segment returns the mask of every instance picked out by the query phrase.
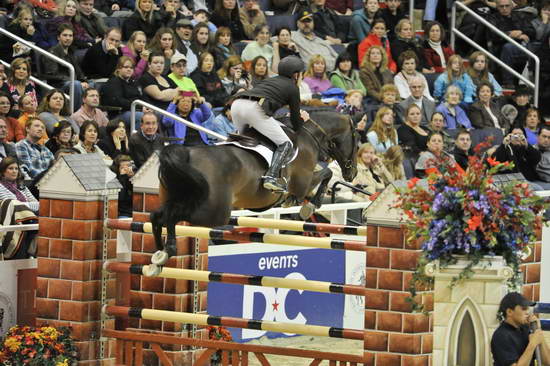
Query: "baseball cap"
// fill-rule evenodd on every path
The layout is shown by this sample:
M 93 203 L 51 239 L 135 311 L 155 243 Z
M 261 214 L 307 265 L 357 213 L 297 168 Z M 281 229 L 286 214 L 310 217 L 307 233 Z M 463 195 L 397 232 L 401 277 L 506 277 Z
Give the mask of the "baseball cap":
M 521 294 L 517 292 L 510 292 L 502 298 L 499 308 L 498 312 L 503 314 L 505 317 L 507 309 L 513 309 L 517 306 L 528 307 L 535 306 L 536 302 L 531 301 L 526 298 Z
M 187 61 L 186 56 L 179 52 L 176 52 L 171 58 L 171 64 L 176 64 L 181 61 Z
M 310 11 L 306 10 L 302 10 L 298 15 L 298 21 L 303 21 L 308 18 L 311 19 L 313 19 L 313 15 Z
M 183 19 L 179 19 L 176 23 L 175 27 L 188 27 L 193 28 L 193 26 L 191 22 L 191 20 L 184 18 Z
M 531 96 L 532 94 L 531 89 L 528 87 L 524 85 L 519 85 L 516 89 L 514 93 L 514 96 Z

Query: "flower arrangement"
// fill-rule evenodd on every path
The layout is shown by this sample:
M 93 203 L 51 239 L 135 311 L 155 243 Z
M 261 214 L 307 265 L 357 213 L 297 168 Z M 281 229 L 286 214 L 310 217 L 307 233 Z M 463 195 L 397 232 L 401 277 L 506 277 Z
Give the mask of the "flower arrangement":
M 520 278 L 519 267 L 521 256 L 529 243 L 534 241 L 536 231 L 541 225 L 539 214 L 548 206 L 541 197 L 535 195 L 527 183 L 514 181 L 497 185 L 493 185 L 493 174 L 512 168 L 514 163 L 501 163 L 489 157 L 485 163 L 481 156 L 481 151 L 488 146 L 489 142 L 483 142 L 476 147 L 474 156 L 469 157 L 468 167 L 465 171 L 456 165 L 445 164 L 430 173 L 427 179 L 427 186 L 418 183 L 419 179 L 414 178 L 409 181 L 406 188 L 398 189 L 398 198 L 394 207 L 401 208 L 407 217 L 408 240 L 421 240 L 423 251 L 409 288 L 414 310 L 422 310 L 423 306 L 415 302 L 416 290 L 428 289 L 433 283 L 433 279 L 424 274 L 425 264 L 438 259 L 441 268 L 456 263 L 458 254 L 464 257 L 469 263 L 451 283 L 451 287 L 472 275 L 472 268 L 480 263 L 484 256 L 502 256 L 515 273 L 508 285 L 513 286 L 518 283 Z
M 70 328 L 64 327 L 57 328 L 47 326 L 39 328 L 24 326 L 13 326 L 6 334 L 0 346 L 0 364 L 6 366 L 69 366 L 76 365 L 78 352 L 70 333 Z
M 232 335 L 226 327 L 222 326 L 207 326 L 208 338 L 211 340 L 220 341 L 224 341 L 229 342 L 233 340 Z M 211 355 L 211 365 L 217 365 L 221 364 L 221 353 L 222 352 L 218 351 Z

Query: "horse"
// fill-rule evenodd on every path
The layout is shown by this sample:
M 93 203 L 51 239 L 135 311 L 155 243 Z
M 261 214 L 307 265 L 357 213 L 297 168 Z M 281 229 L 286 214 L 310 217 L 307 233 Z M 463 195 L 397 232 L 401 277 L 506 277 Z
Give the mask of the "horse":
M 158 250 L 152 258 L 153 267 L 162 265 L 172 256 L 176 254 L 176 242 L 175 227 L 178 222 L 184 221 L 196 226 L 214 227 L 227 225 L 232 209 L 248 209 L 263 211 L 285 200 L 288 205 L 304 202 L 313 188 L 319 184 L 319 188 L 312 196 L 311 201 L 303 206 L 300 214 L 304 220 L 313 214 L 313 209 L 319 207 L 332 173 L 328 167 L 315 172 L 316 163 L 329 157 L 336 160 L 342 169 L 343 178 L 350 182 L 357 173 L 356 158 L 358 139 L 353 123 L 349 117 L 330 110 L 311 110 L 310 117 L 299 130 L 288 134 L 298 152 L 298 156 L 282 170 L 288 179 L 288 193 L 276 193 L 262 187 L 261 178 L 267 168 L 267 164 L 258 154 L 230 144 L 222 145 L 208 145 L 187 147 L 179 144 L 168 145 L 162 149 L 159 155 L 159 188 L 160 208 L 150 215 L 156 246 Z M 162 226 L 167 228 L 166 244 L 162 242 Z

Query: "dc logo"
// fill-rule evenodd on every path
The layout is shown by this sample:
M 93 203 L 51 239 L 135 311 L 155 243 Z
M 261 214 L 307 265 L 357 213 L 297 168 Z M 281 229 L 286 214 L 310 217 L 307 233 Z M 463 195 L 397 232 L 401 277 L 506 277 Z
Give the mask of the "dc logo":
M 285 308 L 286 297 L 291 289 L 262 287 L 260 286 L 253 286 L 245 285 L 243 291 L 243 318 L 253 318 L 254 304 L 254 298 L 255 294 L 260 294 L 264 296 L 266 305 L 263 316 L 259 320 L 283 322 L 291 323 L 306 324 L 307 320 L 300 311 L 294 318 L 288 318 Z M 247 339 L 260 337 L 264 335 L 267 331 L 250 329 L 242 329 L 242 339 Z M 305 280 L 306 278 L 301 273 L 293 272 L 284 277 L 288 279 L 298 279 Z M 291 290 L 298 291 L 301 295 L 304 290 Z M 294 335 L 290 333 L 284 333 L 287 335 Z

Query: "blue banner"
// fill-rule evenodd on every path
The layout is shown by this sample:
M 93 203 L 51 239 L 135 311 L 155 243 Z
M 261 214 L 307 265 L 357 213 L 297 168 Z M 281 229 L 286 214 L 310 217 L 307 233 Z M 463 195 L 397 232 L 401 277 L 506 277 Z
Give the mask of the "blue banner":
M 246 285 L 247 286 L 217 283 L 208 283 L 208 313 L 217 316 L 229 316 L 281 322 L 342 327 L 344 311 L 344 295 Z M 300 279 L 345 283 L 345 251 L 318 249 L 258 252 L 242 254 L 218 255 L 211 252 L 217 249 L 210 247 L 208 270 L 212 271 Z M 254 330 L 230 328 L 234 341 L 241 342 L 264 336 L 273 338 L 292 335 Z M 243 249 L 244 244 L 237 244 Z M 259 245 L 251 244 L 259 249 Z

